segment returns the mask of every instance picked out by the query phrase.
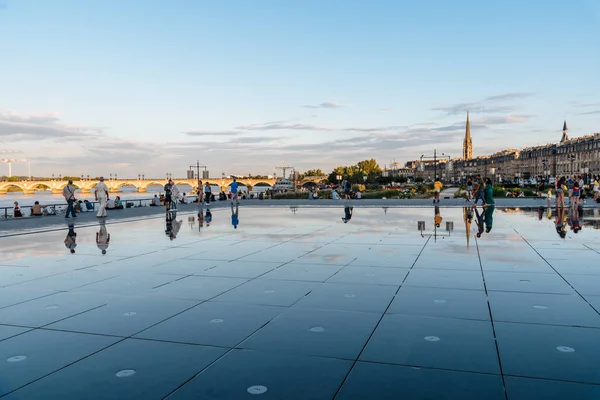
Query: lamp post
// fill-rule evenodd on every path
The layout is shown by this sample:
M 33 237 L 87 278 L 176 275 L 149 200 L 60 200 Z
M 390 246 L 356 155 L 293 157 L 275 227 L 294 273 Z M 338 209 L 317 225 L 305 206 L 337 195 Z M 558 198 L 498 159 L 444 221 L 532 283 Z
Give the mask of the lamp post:
M 113 174 L 111 172 L 110 175 L 110 179 L 108 180 L 112 180 L 112 178 Z
M 543 170 L 544 176 L 544 180 L 547 181 L 548 179 L 548 173 L 547 169 L 548 161 L 545 157 L 544 159 L 542 159 Z
M 338 182 L 338 186 L 340 185 L 342 178 L 342 176 L 338 174 L 337 176 L 336 174 L 336 178 Z
M 141 174 L 138 174 L 138 180 L 140 180 L 141 176 Z
M 367 175 L 364 175 L 363 178 L 364 183 L 366 184 L 367 183 L 368 177 Z
M 568 158 L 571 163 L 571 167 L 570 174 L 572 175 L 574 170 L 573 167 L 574 162 L 576 159 L 576 155 L 574 154 L 572 154 L 568 156 Z

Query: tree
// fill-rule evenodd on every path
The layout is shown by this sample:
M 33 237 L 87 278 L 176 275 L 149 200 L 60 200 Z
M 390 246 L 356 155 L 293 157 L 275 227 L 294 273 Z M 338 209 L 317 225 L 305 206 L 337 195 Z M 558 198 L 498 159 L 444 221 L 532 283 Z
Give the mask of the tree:
M 325 176 L 326 174 L 320 169 L 310 169 L 303 173 L 302 175 L 306 177 L 307 176 Z
M 357 164 L 357 168 L 363 173 L 367 175 L 373 175 L 378 174 L 382 172 L 382 170 L 377 163 L 375 159 L 372 158 L 367 160 L 359 161 Z
M 337 166 L 339 167 L 334 168 L 332 172 L 328 175 L 328 181 L 331 183 L 338 183 L 337 177 L 338 175 L 342 176 L 342 181 L 346 177 L 345 175 L 347 167 L 341 166 Z

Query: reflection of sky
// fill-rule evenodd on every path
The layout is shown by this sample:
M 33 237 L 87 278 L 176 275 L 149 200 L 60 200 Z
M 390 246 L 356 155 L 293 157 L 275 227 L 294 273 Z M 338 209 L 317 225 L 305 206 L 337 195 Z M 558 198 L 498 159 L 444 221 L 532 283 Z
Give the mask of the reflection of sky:
M 394 253 L 387 245 L 399 246 L 393 251 L 402 252 L 404 246 L 423 246 L 432 232 L 434 208 L 389 208 L 385 214 L 381 208 L 366 208 L 356 207 L 351 224 L 343 224 L 338 215 L 343 209 L 299 207 L 295 214 L 286 207 L 258 208 L 239 207 L 239 213 L 244 222 L 232 237 L 230 209 L 211 209 L 213 216 L 211 226 L 200 233 L 195 230 L 181 229 L 175 245 L 164 242 L 164 215 L 124 223 L 114 224 L 109 220 L 106 226 L 111 238 L 108 256 L 155 252 L 195 243 L 202 249 L 199 239 L 217 245 L 226 241 L 247 243 L 250 249 L 253 241 L 275 246 L 279 243 L 291 243 L 295 240 L 308 243 L 338 243 L 328 251 L 325 247 L 316 251 L 326 261 L 335 261 L 348 252 L 356 251 L 343 243 L 355 243 L 394 258 Z M 528 240 L 557 241 L 553 218 L 538 220 L 537 209 L 506 213 L 497 207 L 492 232 L 483 234 L 477 242 L 500 259 L 508 257 L 503 250 L 518 243 L 525 245 L 522 236 Z M 63 230 L 22 236 L 0 238 L 0 265 L 10 258 L 27 259 L 31 257 L 40 257 L 40 261 L 64 256 L 67 250 L 63 243 L 67 232 L 66 225 L 62 225 Z M 467 251 L 465 244 L 466 225 L 457 223 L 463 219 L 463 208 L 441 208 L 440 212 L 445 221 L 455 221 L 452 234 L 436 241 L 440 244 L 428 248 L 436 253 L 445 254 Z M 97 226 L 75 228 L 77 235 L 77 255 L 95 255 L 98 251 L 95 240 Z M 585 229 L 576 235 L 569 233 L 566 240 L 575 243 L 599 243 L 600 231 Z M 598 215 L 598 209 L 589 210 L 585 209 L 583 222 Z M 425 221 L 425 238 L 421 238 L 416 222 Z M 178 218 L 185 218 L 194 214 L 179 213 Z M 472 240 L 470 251 L 477 250 Z M 472 239 L 476 228 L 472 224 Z M 2 234 L 11 233 L 3 230 Z

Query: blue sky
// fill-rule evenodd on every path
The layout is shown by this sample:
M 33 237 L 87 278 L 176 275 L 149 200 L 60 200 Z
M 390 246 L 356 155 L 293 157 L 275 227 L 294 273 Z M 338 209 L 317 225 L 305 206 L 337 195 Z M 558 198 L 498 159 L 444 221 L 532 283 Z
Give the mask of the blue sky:
M 270 173 L 284 161 L 300 169 L 319 168 L 326 170 L 374 156 L 382 166 L 393 159 L 402 162 L 436 150 L 456 157 L 461 154 L 465 112 L 470 109 L 475 155 L 481 155 L 507 148 L 519 148 L 559 140 L 563 119 L 567 119 L 572 137 L 600 131 L 600 3 L 593 0 L 555 1 L 509 1 L 498 2 L 429 0 L 419 1 L 284 1 L 278 0 L 198 1 L 68 1 L 0 0 L 0 157 L 31 158 L 33 174 L 105 174 L 163 176 L 166 171 L 180 176 L 198 158 L 215 174 Z M 26 174 L 26 166 L 14 164 L 12 172 Z

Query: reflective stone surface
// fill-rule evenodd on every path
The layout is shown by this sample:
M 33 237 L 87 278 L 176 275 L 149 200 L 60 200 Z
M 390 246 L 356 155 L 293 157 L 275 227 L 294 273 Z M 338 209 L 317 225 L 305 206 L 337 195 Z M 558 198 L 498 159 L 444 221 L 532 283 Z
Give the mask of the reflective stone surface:
M 600 397 L 600 238 L 596 209 L 583 212 L 583 231 L 570 231 L 568 210 L 564 235 L 557 233 L 556 211 L 493 209 L 493 229 L 480 235 L 470 209 L 439 207 L 443 222 L 435 228 L 435 208 L 363 208 L 356 200 L 351 220 L 344 224 L 343 201 L 338 208 L 240 208 L 238 229 L 233 229 L 229 208 L 212 209 L 208 224 L 206 207 L 198 212 L 94 225 L 75 225 L 76 247 L 66 225 L 24 235 L 0 229 L 0 397 L 11 399 L 82 398 L 91 399 L 259 399 L 479 399 L 484 392 L 486 399 L 596 399 Z M 110 233 L 110 242 L 97 242 L 101 228 Z

